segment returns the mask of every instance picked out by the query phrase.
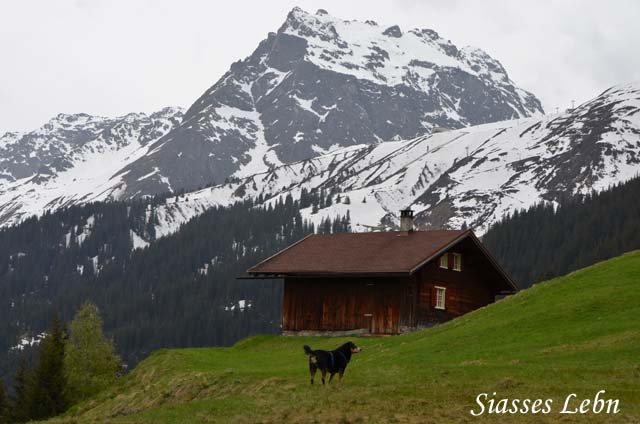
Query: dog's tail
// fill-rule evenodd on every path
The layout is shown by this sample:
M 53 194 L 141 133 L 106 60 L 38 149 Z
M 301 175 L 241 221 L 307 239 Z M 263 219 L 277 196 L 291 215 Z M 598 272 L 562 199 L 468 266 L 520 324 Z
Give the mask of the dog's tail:
M 313 350 L 311 350 L 311 349 L 308 345 L 304 345 L 303 348 L 306 355 L 311 355 L 313 354 Z

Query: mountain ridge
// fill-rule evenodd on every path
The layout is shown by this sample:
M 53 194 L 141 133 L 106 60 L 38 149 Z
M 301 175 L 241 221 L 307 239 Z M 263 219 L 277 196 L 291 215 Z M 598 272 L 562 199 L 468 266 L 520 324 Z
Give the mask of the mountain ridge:
M 317 224 L 327 217 L 350 213 L 355 230 L 366 231 L 371 228 L 395 228 L 398 210 L 410 206 L 416 210 L 416 223 L 423 228 L 450 228 L 473 227 L 480 234 L 507 213 L 527 208 L 538 202 L 558 202 L 565 197 L 602 190 L 615 183 L 628 180 L 637 175 L 640 163 L 640 82 L 612 87 L 590 101 L 562 114 L 493 123 L 423 136 L 409 140 L 348 147 L 329 154 L 284 165 L 262 173 L 167 200 L 158 210 L 158 234 L 168 234 L 176 230 L 182 222 L 214 205 L 227 205 L 244 198 L 262 199 L 265 206 L 289 194 L 298 199 L 302 191 L 324 190 L 334 195 L 332 204 L 316 212 L 310 206 L 302 211 L 304 217 Z M 349 205 L 339 201 L 338 197 L 349 197 Z
M 128 160 L 145 154 L 154 140 L 162 136 L 181 119 L 182 109 L 174 107 L 167 107 L 151 114 L 133 113 L 113 118 L 109 118 L 84 114 L 59 114 L 37 129 L 26 133 L 6 133 L 0 137 L 0 223 L 7 225 L 16 223 L 27 217 L 73 204 L 106 199 L 118 192 L 120 181 L 112 178 Z
M 126 130 L 112 145 L 97 139 L 91 151 L 74 148 L 76 141 L 94 135 L 98 119 L 83 114 L 58 116 L 48 123 L 58 130 L 62 144 L 51 143 L 50 151 L 29 145 L 28 139 L 38 135 L 7 133 L 0 144 L 22 147 L 0 152 L 6 166 L 0 174 L 0 224 L 11 225 L 30 215 L 88 201 L 137 199 L 162 193 L 187 191 L 269 170 L 285 164 L 319 156 L 349 146 L 378 144 L 387 140 L 407 139 L 430 132 L 436 127 L 460 128 L 481 123 L 542 114 L 542 106 L 534 96 L 515 85 L 499 62 L 480 49 L 467 47 L 460 49 L 431 29 L 402 30 L 397 25 L 383 26 L 374 23 L 342 20 L 322 11 L 314 15 L 294 7 L 277 31 L 268 34 L 251 55 L 233 63 L 225 74 L 207 90 L 184 112 L 164 110 L 162 131 L 139 135 L 136 142 Z M 79 185 L 80 172 L 73 172 L 74 166 L 88 174 L 106 164 L 110 170 Z M 131 128 L 158 117 L 127 114 Z M 99 160 L 95 153 L 101 150 L 118 153 Z M 133 143 L 145 147 L 132 153 L 125 149 Z M 69 125 L 75 131 L 66 131 L 63 125 Z M 73 116 L 75 125 L 66 121 Z M 99 161 L 101 166 L 88 166 Z

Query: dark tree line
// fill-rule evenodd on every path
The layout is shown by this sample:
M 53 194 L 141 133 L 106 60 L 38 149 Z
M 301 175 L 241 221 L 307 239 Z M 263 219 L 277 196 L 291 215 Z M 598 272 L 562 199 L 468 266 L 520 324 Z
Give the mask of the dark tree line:
M 632 250 L 640 249 L 640 178 L 636 178 L 624 184 L 620 184 L 605 191 L 567 199 L 556 208 L 549 204 L 540 204 L 525 211 L 517 211 L 492 227 L 483 237 L 483 242 L 511 274 L 522 287 L 527 287 L 536 282 L 558 276 Z
M 299 201 L 290 196 L 265 207 L 257 207 L 251 200 L 228 207 L 213 208 L 187 223 L 175 234 L 158 240 L 145 249 L 132 250 L 131 229 L 146 238 L 153 238 L 154 202 L 100 203 L 71 208 L 28 220 L 18 226 L 0 231 L 0 346 L 0 376 L 8 380 L 14 375 L 21 358 L 33 356 L 33 349 L 12 349 L 24 335 L 32 336 L 46 330 L 55 313 L 67 322 L 82 303 L 88 300 L 96 304 L 102 313 L 106 333 L 114 338 L 118 353 L 130 368 L 157 348 L 229 345 L 248 335 L 259 333 L 277 333 L 280 329 L 281 282 L 269 280 L 236 280 L 251 266 L 311 232 L 344 232 L 350 229 L 348 216 L 323 220 L 318 228 L 301 218 Z M 247 300 L 252 306 L 240 309 L 238 300 Z

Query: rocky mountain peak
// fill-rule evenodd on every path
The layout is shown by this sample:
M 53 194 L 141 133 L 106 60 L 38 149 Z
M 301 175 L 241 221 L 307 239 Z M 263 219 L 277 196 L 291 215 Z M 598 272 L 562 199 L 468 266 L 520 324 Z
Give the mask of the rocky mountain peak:
M 392 23 L 378 24 L 372 21 L 343 20 L 321 10 L 313 14 L 294 7 L 277 31 L 260 41 L 252 55 L 237 61 L 183 113 L 171 107 L 150 115 L 136 114 L 111 119 L 86 115 L 61 116 L 39 130 L 22 136 L 3 136 L 0 145 L 22 146 L 4 150 L 5 161 L 0 160 L 0 169 L 7 179 L 17 181 L 32 175 L 42 165 L 54 170 L 45 184 L 56 184 L 63 172 L 70 172 L 101 154 L 121 158 L 120 167 L 102 175 L 99 193 L 85 198 L 129 199 L 161 193 L 192 189 L 269 171 L 283 165 L 309 159 L 344 148 L 377 145 L 386 140 L 403 140 L 430 133 L 435 126 L 454 129 L 503 120 L 540 115 L 543 109 L 537 98 L 512 82 L 499 62 L 480 50 L 460 49 L 432 29 L 404 30 Z M 64 187 L 71 193 L 76 186 L 85 194 L 90 186 L 73 180 Z M 54 203 L 70 197 L 60 194 Z
M 392 25 L 383 31 L 382 34 L 383 35 L 390 37 L 397 38 L 401 38 L 403 34 L 399 26 L 397 25 Z

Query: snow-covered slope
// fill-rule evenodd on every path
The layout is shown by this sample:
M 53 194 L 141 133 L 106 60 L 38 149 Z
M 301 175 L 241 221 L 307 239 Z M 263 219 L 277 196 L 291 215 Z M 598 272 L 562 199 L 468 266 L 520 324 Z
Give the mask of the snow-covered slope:
M 123 187 L 123 167 L 148 153 L 153 142 L 165 134 L 180 121 L 183 112 L 178 108 L 166 108 L 152 114 L 132 113 L 122 117 L 114 118 L 97 117 L 84 114 L 70 115 L 60 114 L 38 129 L 24 134 L 8 133 L 0 136 L 0 225 L 15 224 L 24 218 L 68 205 L 93 201 L 119 198 Z
M 409 140 L 349 147 L 323 156 L 286 165 L 228 184 L 212 187 L 169 200 L 156 211 L 160 224 L 157 228 L 158 236 L 176 231 L 180 224 L 214 205 L 225 205 L 248 196 L 257 199 L 261 195 L 266 204 L 290 194 L 296 199 L 303 190 L 323 190 L 333 193 L 333 204 L 313 215 L 311 207 L 305 210 L 305 217 L 318 223 L 326 216 L 344 215 L 349 212 L 355 229 L 361 231 L 371 227 L 396 225 L 398 210 L 409 205 L 417 212 L 417 224 L 425 228 L 435 227 L 458 228 L 466 224 L 481 234 L 487 227 L 505 214 L 541 201 L 557 202 L 564 196 L 601 190 L 615 183 L 627 180 L 640 172 L 640 82 L 611 88 L 591 101 L 563 114 L 506 121 L 428 135 Z
M 330 16 L 325 10 L 320 10 L 313 16 L 296 7 L 290 14 L 279 33 L 306 39 L 307 43 L 304 59 L 323 69 L 347 75 L 388 87 L 404 85 L 426 93 L 432 90 L 442 90 L 440 73 L 444 70 L 463 73 L 472 78 L 478 78 L 490 89 L 495 89 L 508 99 L 506 117 L 520 117 L 538 113 L 542 110 L 533 95 L 515 87 L 501 64 L 479 48 L 468 46 L 460 49 L 431 29 L 411 29 L 405 32 L 397 25 L 385 27 L 373 22 L 346 21 Z M 466 116 L 471 110 L 465 110 L 463 103 L 471 103 L 471 98 L 461 98 L 459 105 L 444 101 L 439 112 L 451 121 L 467 125 L 487 121 Z M 426 116 L 422 124 L 428 129 L 434 124 Z M 460 109 L 464 115 L 457 114 Z

